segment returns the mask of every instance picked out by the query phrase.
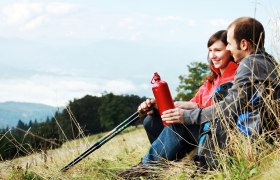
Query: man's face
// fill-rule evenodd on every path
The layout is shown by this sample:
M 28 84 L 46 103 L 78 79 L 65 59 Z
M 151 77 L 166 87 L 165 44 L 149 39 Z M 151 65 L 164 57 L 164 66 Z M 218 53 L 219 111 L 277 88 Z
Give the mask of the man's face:
M 244 51 L 240 49 L 240 44 L 237 44 L 237 43 L 234 37 L 234 30 L 235 26 L 231 26 L 227 31 L 227 40 L 228 44 L 226 48 L 226 49 L 230 51 L 235 61 L 235 62 L 239 63 L 245 56 Z

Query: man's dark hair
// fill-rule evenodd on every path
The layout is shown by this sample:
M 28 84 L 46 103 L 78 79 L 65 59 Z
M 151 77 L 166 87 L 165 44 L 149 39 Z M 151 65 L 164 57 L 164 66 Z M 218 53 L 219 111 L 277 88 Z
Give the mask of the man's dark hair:
M 234 30 L 234 37 L 236 40 L 237 44 L 240 44 L 241 40 L 244 39 L 248 41 L 255 50 L 258 48 L 259 49 L 264 49 L 265 36 L 265 32 L 262 24 L 257 20 L 253 18 L 249 17 L 241 17 L 232 22 L 228 27 L 228 29 L 233 26 L 235 27 Z

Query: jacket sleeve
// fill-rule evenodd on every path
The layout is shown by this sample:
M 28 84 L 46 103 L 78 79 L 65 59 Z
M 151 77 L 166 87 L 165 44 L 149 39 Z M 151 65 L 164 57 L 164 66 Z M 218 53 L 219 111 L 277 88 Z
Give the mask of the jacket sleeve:
M 211 106 L 202 109 L 186 110 L 184 112 L 184 121 L 186 125 L 198 124 L 199 125 L 207 121 L 221 117 L 231 118 L 237 116 L 239 112 L 244 111 L 244 108 L 252 108 L 248 103 L 254 94 L 260 91 L 261 87 L 268 78 L 272 68 L 267 68 L 267 64 L 264 65 L 265 59 L 261 58 L 252 58 L 249 57 L 241 61 L 236 73 L 233 86 L 229 89 L 229 93 L 223 101 L 218 102 Z

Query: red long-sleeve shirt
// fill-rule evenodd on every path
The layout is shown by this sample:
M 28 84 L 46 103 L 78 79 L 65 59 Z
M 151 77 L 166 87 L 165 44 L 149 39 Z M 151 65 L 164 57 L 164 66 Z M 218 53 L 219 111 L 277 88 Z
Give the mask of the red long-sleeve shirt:
M 212 96 L 213 96 L 215 91 L 217 87 L 224 83 L 233 81 L 234 80 L 235 72 L 238 66 L 237 64 L 233 62 L 231 62 L 230 61 L 221 77 L 218 69 L 214 68 L 213 66 L 211 67 L 217 75 L 217 76 L 212 83 L 210 81 L 206 80 L 204 84 L 201 86 L 196 94 L 190 101 L 193 102 L 197 103 L 198 107 L 202 108 L 210 106 L 215 103 L 214 102 Z

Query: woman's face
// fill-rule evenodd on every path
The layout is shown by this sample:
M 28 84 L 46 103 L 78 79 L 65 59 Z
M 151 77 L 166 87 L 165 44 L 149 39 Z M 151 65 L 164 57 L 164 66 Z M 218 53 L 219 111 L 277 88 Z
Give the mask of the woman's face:
M 213 64 L 215 68 L 219 69 L 222 74 L 224 70 L 228 64 L 230 60 L 230 55 L 231 55 L 230 51 L 226 50 L 226 45 L 220 40 L 219 40 L 215 42 L 208 48 L 208 54 L 209 58 Z

